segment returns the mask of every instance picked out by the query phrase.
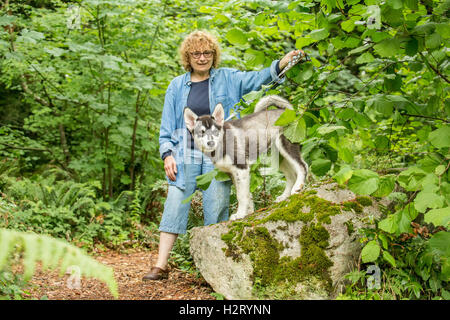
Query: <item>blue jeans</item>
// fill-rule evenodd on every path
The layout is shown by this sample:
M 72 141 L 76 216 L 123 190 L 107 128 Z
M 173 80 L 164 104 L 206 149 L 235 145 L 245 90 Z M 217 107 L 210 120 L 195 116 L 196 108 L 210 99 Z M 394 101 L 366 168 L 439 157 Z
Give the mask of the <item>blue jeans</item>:
M 174 185 L 169 185 L 167 197 L 164 206 L 164 210 L 159 228 L 160 231 L 169 233 L 180 234 L 185 234 L 187 227 L 190 206 L 190 202 L 183 204 L 182 201 L 192 195 L 197 188 L 196 181 L 196 177 L 206 173 L 214 169 L 214 166 L 209 158 L 205 156 L 198 150 L 193 150 L 190 160 L 184 163 L 185 183 L 185 191 Z M 204 225 L 208 225 L 228 220 L 229 212 L 229 202 L 231 186 L 231 181 L 218 181 L 213 179 L 207 190 L 202 191 L 204 219 Z

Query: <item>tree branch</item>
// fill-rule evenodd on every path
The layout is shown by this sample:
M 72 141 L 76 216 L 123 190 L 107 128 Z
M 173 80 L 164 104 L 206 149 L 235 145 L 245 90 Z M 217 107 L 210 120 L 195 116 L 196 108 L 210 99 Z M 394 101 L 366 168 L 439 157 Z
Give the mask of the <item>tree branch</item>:
M 450 120 L 446 119 L 439 118 L 430 116 L 418 115 L 411 114 L 405 113 L 401 113 L 401 115 L 405 116 L 416 117 L 428 119 L 437 120 L 442 121 L 446 123 L 450 123 Z
M 68 171 L 68 169 L 66 165 L 58 160 L 50 149 L 43 149 L 39 148 L 25 147 L 17 146 L 9 144 L 2 142 L 0 142 L 0 145 L 7 147 L 2 149 L 13 149 L 29 151 L 48 152 L 52 157 L 55 162 L 56 162 L 64 168 L 64 170 Z
M 419 52 L 420 55 L 429 68 L 433 71 L 440 77 L 448 83 L 450 83 L 450 80 L 445 77 L 437 68 L 432 65 L 431 64 L 421 52 Z

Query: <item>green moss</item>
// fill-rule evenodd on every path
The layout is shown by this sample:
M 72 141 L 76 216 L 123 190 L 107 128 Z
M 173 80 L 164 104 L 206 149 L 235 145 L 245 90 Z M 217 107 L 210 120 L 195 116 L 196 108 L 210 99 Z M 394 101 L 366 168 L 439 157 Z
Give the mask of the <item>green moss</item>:
M 372 200 L 368 197 L 360 196 L 361 197 L 357 197 L 353 200 L 352 200 L 342 203 L 342 209 L 346 211 L 353 211 L 358 214 L 363 212 L 363 208 L 369 206 L 373 204 Z
M 262 227 L 258 227 L 253 230 L 249 230 L 241 243 L 241 247 L 244 252 L 248 254 L 253 263 L 253 275 L 254 279 L 258 279 L 261 285 L 265 286 L 271 283 L 273 278 L 273 268 L 278 265 L 279 257 L 279 253 L 282 249 L 277 241 L 271 237 L 267 229 Z
M 222 239 L 227 245 L 225 254 L 235 260 L 239 260 L 242 253 L 246 254 L 251 258 L 253 269 L 252 280 L 254 284 L 254 294 L 261 298 L 277 298 L 284 299 L 296 296 L 296 286 L 304 281 L 312 281 L 319 284 L 321 292 L 330 292 L 332 287 L 329 272 L 332 262 L 325 254 L 325 250 L 328 246 L 329 234 L 322 224 L 331 223 L 330 216 L 341 213 L 341 206 L 317 197 L 315 190 L 299 194 L 295 194 L 286 200 L 268 208 L 269 215 L 262 219 L 258 220 L 252 216 L 251 220 L 231 222 L 228 234 L 222 235 Z M 307 224 L 302 228 L 299 240 L 301 247 L 300 257 L 295 259 L 288 257 L 280 257 L 280 252 L 285 248 L 282 244 L 272 238 L 268 230 L 260 225 L 270 221 L 286 221 L 286 226 L 278 228 L 286 229 L 289 222 L 301 221 Z
M 356 201 L 361 205 L 364 207 L 371 206 L 373 203 L 371 199 L 372 198 L 361 196 L 360 197 L 356 197 Z
M 257 223 L 264 223 L 270 221 L 280 221 L 280 220 L 288 222 L 302 221 L 306 223 L 312 221 L 316 217 L 319 222 L 327 223 L 331 223 L 330 216 L 335 215 L 340 213 L 340 206 L 314 195 L 318 192 L 312 190 L 304 193 L 291 195 L 288 199 L 277 204 L 272 208 L 274 208 L 269 216 L 268 216 Z
M 328 291 L 331 290 L 331 281 L 328 270 L 332 263 L 326 255 L 324 250 L 328 245 L 329 234 L 325 228 L 319 224 L 311 224 L 303 227 L 299 239 L 301 246 L 301 256 L 295 259 L 288 257 L 280 257 L 280 253 L 283 248 L 282 244 L 272 238 L 269 232 L 265 227 L 257 226 L 247 229 L 238 237 L 232 237 L 230 232 L 221 237 L 228 242 L 228 247 L 225 254 L 235 259 L 240 255 L 236 252 L 240 252 L 248 254 L 252 262 L 253 268 L 253 278 L 255 294 L 260 297 L 268 297 L 279 296 L 282 298 L 287 298 L 294 295 L 296 284 L 312 276 L 321 282 L 321 287 Z M 245 224 L 237 224 L 234 229 L 235 231 L 244 226 L 249 226 Z M 275 289 L 280 286 L 284 288 L 284 294 Z M 231 243 L 229 241 L 235 238 L 239 241 Z
M 312 224 L 302 228 L 300 238 L 299 240 L 302 247 L 307 247 L 313 245 L 317 246 L 324 249 L 324 248 L 328 247 L 329 234 L 327 230 L 320 224 L 316 225 Z
M 227 248 L 223 251 L 225 251 L 225 256 L 230 257 L 235 261 L 240 261 L 241 251 L 236 244 L 240 242 L 242 238 L 244 229 L 246 227 L 252 226 L 252 224 L 247 222 L 239 221 L 235 221 L 230 225 L 228 233 L 222 235 L 221 238 L 227 245 Z
M 349 221 L 345 222 L 345 224 L 347 228 L 347 232 L 349 236 L 353 234 L 354 230 L 354 226 L 351 220 L 347 220 Z
M 346 211 L 353 211 L 358 214 L 363 212 L 363 207 L 357 202 L 353 200 L 345 202 L 342 205 L 342 209 Z

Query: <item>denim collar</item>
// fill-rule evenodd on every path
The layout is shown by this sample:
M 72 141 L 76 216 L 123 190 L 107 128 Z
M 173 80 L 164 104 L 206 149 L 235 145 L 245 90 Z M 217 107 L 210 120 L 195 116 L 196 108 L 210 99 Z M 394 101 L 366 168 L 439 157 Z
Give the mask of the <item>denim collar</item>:
M 184 81 L 185 86 L 190 86 L 191 84 L 191 72 L 188 72 L 185 74 Z M 214 81 L 214 78 L 217 72 L 217 69 L 213 68 L 211 68 L 210 71 L 210 76 L 209 78 L 211 82 Z

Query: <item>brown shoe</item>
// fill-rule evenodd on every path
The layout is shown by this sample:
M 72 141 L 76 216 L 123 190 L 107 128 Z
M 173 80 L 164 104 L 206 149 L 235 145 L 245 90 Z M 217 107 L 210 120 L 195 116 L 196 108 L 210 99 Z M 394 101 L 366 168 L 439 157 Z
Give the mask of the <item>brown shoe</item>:
M 142 280 L 146 281 L 147 280 L 156 280 L 167 279 L 169 274 L 169 270 L 165 270 L 158 267 L 152 267 L 151 271 L 142 278 Z

